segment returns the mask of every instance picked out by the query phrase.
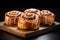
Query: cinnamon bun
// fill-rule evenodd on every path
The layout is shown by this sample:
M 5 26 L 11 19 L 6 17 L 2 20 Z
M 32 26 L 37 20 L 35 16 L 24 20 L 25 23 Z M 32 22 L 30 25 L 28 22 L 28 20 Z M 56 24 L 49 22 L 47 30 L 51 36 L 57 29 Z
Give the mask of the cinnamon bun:
M 38 29 L 40 26 L 40 21 L 38 15 L 37 15 L 30 13 L 27 13 L 23 14 L 19 17 L 18 22 L 18 28 L 23 29 Z
M 22 12 L 15 10 L 14 10 L 7 12 L 5 15 L 5 24 L 8 25 L 13 25 L 17 24 L 18 18 L 21 14 Z
M 40 16 L 40 10 L 38 9 L 32 8 L 28 8 L 30 9 L 27 9 L 23 12 L 28 13 L 32 13 L 36 14 Z
M 54 23 L 55 21 L 55 17 L 54 13 L 50 12 L 52 11 L 46 10 L 42 10 L 40 14 L 41 14 L 41 24 L 46 24 L 50 25 Z

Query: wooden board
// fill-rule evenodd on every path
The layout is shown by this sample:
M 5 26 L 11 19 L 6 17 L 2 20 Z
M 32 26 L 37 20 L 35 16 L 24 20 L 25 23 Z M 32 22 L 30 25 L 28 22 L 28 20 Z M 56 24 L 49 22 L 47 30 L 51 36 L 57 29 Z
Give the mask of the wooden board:
M 4 22 L 0 22 L 0 29 L 10 33 L 15 35 L 18 36 L 25 38 L 27 38 L 39 35 L 47 32 L 53 30 L 59 29 L 60 27 L 59 28 L 60 24 L 60 23 L 56 22 L 55 23 L 55 24 L 47 27 L 43 26 L 45 27 L 41 27 L 37 30 L 34 30 L 30 31 L 22 30 L 18 29 L 17 26 L 12 27 L 14 26 L 8 26 L 4 25 Z

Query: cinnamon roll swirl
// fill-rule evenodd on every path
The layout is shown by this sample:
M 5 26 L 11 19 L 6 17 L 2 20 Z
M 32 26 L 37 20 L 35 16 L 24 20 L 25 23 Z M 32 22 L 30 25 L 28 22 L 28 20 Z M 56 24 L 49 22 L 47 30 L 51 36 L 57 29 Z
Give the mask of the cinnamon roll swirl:
M 28 13 L 32 13 L 36 14 L 40 16 L 40 10 L 38 9 L 32 8 L 28 8 L 30 9 L 27 9 L 23 12 Z
M 5 14 L 5 24 L 8 25 L 13 25 L 17 24 L 18 18 L 21 14 L 22 12 L 15 10 L 11 11 L 10 11 Z
M 37 15 L 30 13 L 27 13 L 23 14 L 19 17 L 18 22 L 18 28 L 23 29 L 38 29 L 40 26 L 40 21 L 38 15 Z

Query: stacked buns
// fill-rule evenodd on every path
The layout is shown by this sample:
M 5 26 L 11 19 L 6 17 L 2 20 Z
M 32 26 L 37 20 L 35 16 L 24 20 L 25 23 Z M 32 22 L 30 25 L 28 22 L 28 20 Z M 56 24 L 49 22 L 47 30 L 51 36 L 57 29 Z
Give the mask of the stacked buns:
M 52 14 L 52 12 L 48 10 L 44 10 L 40 11 L 39 9 L 31 8 L 24 10 L 24 12 L 19 11 L 15 10 L 10 11 L 5 14 L 5 24 L 8 25 L 17 25 L 19 29 L 38 29 L 40 26 L 40 24 L 45 24 L 52 25 L 55 21 L 55 16 L 53 12 Z

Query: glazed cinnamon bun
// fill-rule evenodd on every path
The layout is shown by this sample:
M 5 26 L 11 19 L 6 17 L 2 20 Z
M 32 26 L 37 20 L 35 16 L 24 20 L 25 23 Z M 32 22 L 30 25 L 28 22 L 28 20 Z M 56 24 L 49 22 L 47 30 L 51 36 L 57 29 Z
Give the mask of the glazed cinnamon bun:
M 40 14 L 41 14 L 41 24 L 46 24 L 50 25 L 54 23 L 55 21 L 55 17 L 54 13 L 50 12 L 52 11 L 46 10 L 42 10 Z
M 15 10 L 11 10 L 13 11 L 10 11 L 6 13 L 5 14 L 5 24 L 8 25 L 16 25 L 17 23 L 18 18 L 21 14 L 22 12 Z
M 40 21 L 38 15 L 37 15 L 30 13 L 27 13 L 23 14 L 19 17 L 18 22 L 18 28 L 23 29 L 38 29 L 40 26 Z
M 32 13 L 36 14 L 40 16 L 40 10 L 38 9 L 32 8 L 28 8 L 30 9 L 27 9 L 23 12 L 28 13 Z

